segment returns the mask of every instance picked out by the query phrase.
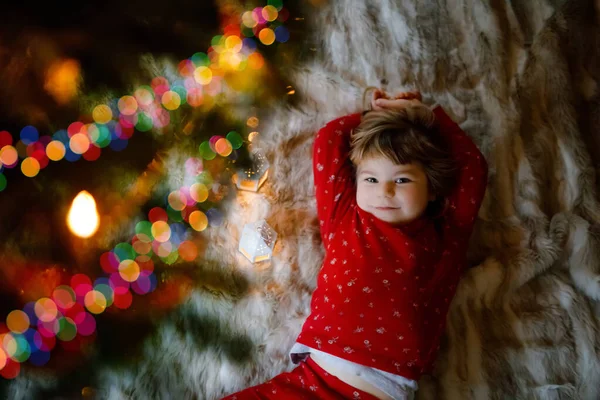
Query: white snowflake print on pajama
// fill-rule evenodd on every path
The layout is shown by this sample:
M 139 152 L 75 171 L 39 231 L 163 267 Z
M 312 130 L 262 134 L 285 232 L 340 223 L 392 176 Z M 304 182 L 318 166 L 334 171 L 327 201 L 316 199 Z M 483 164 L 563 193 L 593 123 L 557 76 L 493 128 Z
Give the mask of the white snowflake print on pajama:
M 350 148 L 349 139 L 351 132 L 360 122 L 361 114 L 354 114 L 334 120 L 319 131 L 315 140 L 313 166 L 318 216 L 326 254 L 311 303 L 311 314 L 307 319 L 297 340 L 300 343 L 350 361 L 416 380 L 424 373 L 430 373 L 439 348 L 439 342 L 445 328 L 446 313 L 466 264 L 466 252 L 469 239 L 487 185 L 487 163 L 477 147 L 455 122 L 450 119 L 440 106 L 433 109 L 438 121 L 440 133 L 447 139 L 453 155 L 460 167 L 458 185 L 449 197 L 449 205 L 444 214 L 435 221 L 426 216 L 401 227 L 394 227 L 361 210 L 356 203 L 356 189 L 353 169 L 348 157 Z M 435 229 L 437 223 L 442 231 Z

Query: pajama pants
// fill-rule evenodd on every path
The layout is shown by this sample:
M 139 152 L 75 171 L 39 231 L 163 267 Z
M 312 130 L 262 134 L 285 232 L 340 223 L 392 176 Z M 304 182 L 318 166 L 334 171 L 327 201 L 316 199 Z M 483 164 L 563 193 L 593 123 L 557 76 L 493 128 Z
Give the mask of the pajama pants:
M 342 400 L 346 399 L 377 400 L 375 396 L 355 388 L 343 382 L 336 377 L 328 373 L 308 357 L 305 361 L 301 361 L 298 366 L 290 372 L 283 373 L 262 384 L 248 388 L 239 392 L 230 395 L 221 400 L 262 400 L 266 399 L 297 400 L 303 399 L 310 400 Z

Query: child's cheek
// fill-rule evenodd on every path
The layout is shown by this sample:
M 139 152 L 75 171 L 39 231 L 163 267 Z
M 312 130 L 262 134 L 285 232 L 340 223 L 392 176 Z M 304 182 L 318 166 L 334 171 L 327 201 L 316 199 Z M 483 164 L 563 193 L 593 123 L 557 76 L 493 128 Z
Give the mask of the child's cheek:
M 426 193 L 424 195 L 418 186 L 414 185 L 408 188 L 404 194 L 404 201 L 406 206 L 412 208 L 412 209 L 419 208 L 423 202 L 426 197 Z

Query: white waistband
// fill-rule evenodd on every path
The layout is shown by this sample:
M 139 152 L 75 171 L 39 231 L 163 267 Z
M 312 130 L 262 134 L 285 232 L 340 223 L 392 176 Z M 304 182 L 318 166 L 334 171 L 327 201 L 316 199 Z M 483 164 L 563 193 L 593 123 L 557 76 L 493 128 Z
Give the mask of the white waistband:
M 290 352 L 293 361 L 297 362 L 304 357 L 300 355 L 310 353 L 318 355 L 316 360 L 325 363 L 331 368 L 350 378 L 343 381 L 349 380 L 357 384 L 347 383 L 362 390 L 369 391 L 359 387 L 360 381 L 353 381 L 351 377 L 358 377 L 372 386 L 396 400 L 410 400 L 414 399 L 414 392 L 418 390 L 418 383 L 402 376 L 352 362 L 307 346 L 300 343 L 295 343 Z

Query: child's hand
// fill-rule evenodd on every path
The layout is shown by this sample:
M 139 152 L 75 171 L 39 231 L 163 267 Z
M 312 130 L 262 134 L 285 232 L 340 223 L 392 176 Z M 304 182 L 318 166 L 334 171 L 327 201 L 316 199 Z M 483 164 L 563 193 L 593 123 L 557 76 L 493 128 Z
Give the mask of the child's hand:
M 374 110 L 390 109 L 395 110 L 401 110 L 407 107 L 422 105 L 421 101 L 422 99 L 421 93 L 417 91 L 411 92 L 403 92 L 391 99 L 383 92 L 377 91 L 374 94 L 372 104 Z M 380 96 L 376 97 L 378 92 L 380 92 Z
M 377 100 L 382 99 L 384 99 L 389 100 L 389 96 L 383 91 L 379 89 L 375 89 L 373 92 L 371 102 L 371 109 L 374 110 L 381 110 L 382 108 L 376 104 Z

